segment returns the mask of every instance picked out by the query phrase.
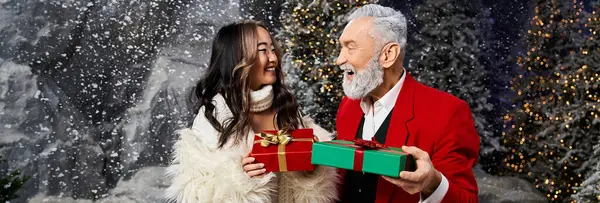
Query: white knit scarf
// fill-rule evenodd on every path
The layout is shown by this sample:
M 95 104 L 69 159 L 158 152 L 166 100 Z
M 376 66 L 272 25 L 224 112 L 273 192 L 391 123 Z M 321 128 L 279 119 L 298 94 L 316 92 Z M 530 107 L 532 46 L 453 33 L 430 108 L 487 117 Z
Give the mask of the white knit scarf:
M 273 102 L 274 95 L 273 88 L 271 85 L 267 85 L 269 86 L 264 86 L 263 88 L 256 91 L 251 91 L 251 100 L 250 98 L 251 104 L 250 111 L 254 113 L 261 112 L 266 110 L 270 108 Z

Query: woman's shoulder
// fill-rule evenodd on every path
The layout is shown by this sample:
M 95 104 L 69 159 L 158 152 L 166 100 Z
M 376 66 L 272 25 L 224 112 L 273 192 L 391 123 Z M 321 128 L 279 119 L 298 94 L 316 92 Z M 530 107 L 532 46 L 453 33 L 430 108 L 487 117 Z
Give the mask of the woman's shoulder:
M 224 98 L 221 94 L 216 94 L 212 99 L 212 104 L 214 107 L 212 114 L 217 120 L 219 123 L 223 123 L 226 120 L 232 116 L 232 114 Z M 197 126 L 196 125 L 198 121 L 198 124 L 203 124 L 208 123 L 208 117 L 207 119 L 205 114 L 206 108 L 206 106 L 201 106 L 203 107 L 200 107 L 196 115 L 193 126 Z
M 218 132 L 212 125 L 205 116 L 203 112 L 200 112 L 195 118 L 192 127 L 180 130 L 179 134 L 182 140 L 185 138 L 196 139 L 202 142 L 202 144 L 211 149 L 216 149 L 218 145 Z M 204 107 L 202 107 L 200 111 L 202 111 Z
M 213 98 L 212 102 L 215 107 L 213 114 L 217 120 L 221 123 L 230 118 L 233 116 L 226 102 L 224 96 L 218 93 Z
M 183 131 L 195 136 L 196 138 L 201 140 L 206 146 L 212 149 L 216 149 L 218 145 L 218 138 L 219 132 L 215 128 L 209 121 L 205 114 L 205 108 L 204 106 L 199 109 L 194 120 L 191 128 L 185 131 Z M 232 114 L 229 109 L 222 95 L 218 94 L 213 97 L 213 102 L 212 103 L 214 106 L 213 116 L 217 119 L 218 122 L 222 124 L 226 120 L 232 116 Z

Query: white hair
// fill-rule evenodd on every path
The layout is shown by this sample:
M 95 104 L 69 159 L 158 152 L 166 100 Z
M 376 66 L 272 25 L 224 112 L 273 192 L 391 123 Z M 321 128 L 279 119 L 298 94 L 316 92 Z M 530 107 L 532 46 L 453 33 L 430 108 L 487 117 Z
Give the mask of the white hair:
M 403 50 L 406 46 L 407 32 L 407 26 L 406 19 L 402 13 L 391 8 L 375 4 L 369 4 L 361 7 L 354 11 L 347 19 L 348 22 L 361 17 L 373 17 L 374 19 L 373 28 L 370 33 L 375 41 L 375 50 L 377 54 L 383 46 L 389 43 L 394 42 L 398 43 Z

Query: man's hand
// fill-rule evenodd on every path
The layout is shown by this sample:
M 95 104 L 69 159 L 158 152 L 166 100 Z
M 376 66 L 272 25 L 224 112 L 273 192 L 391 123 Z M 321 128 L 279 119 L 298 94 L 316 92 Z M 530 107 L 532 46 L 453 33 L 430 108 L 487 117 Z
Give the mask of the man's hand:
M 442 179 L 441 173 L 434 168 L 428 153 L 416 147 L 411 147 L 403 146 L 402 148 L 404 152 L 411 154 L 415 158 L 417 167 L 416 171 L 413 172 L 403 171 L 399 174 L 399 178 L 395 178 L 383 176 L 384 179 L 388 181 L 401 188 L 410 194 L 415 194 L 421 192 L 424 200 L 431 195 L 435 191 L 439 185 Z

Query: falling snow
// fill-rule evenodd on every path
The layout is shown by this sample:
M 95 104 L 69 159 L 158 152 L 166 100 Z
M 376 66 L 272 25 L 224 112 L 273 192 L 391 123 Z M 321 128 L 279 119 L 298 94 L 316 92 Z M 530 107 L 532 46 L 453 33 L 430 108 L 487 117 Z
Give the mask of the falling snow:
M 171 148 L 176 138 L 175 131 L 190 124 L 194 112 L 189 112 L 187 101 L 188 95 L 195 81 L 200 78 L 209 61 L 212 36 L 224 24 L 247 18 L 262 20 L 274 32 L 281 30 L 280 9 L 285 0 L 193 0 L 189 1 L 163 0 L 94 1 L 90 0 L 6 0 L 0 2 L 0 155 L 9 162 L 0 165 L 0 173 L 16 169 L 30 177 L 22 191 L 22 197 L 10 202 L 89 202 L 160 202 L 162 191 L 168 184 L 164 176 L 164 168 L 169 162 Z M 490 80 L 486 82 L 496 111 L 493 116 L 511 107 L 512 103 L 503 96 L 508 93 L 509 81 L 516 71 L 515 55 L 524 51 L 520 39 L 532 8 L 527 1 L 512 0 L 504 2 L 487 2 L 479 5 L 481 26 L 478 34 L 480 55 L 466 55 L 470 61 L 481 57 Z M 496 179 L 480 171 L 483 194 L 494 194 L 508 191 L 533 201 L 538 195 L 527 183 L 512 179 L 498 180 L 510 185 L 518 185 L 519 191 L 488 181 Z M 411 1 L 402 5 L 392 0 L 380 0 L 381 4 L 396 7 L 407 14 L 409 35 L 420 27 L 411 11 L 423 1 Z M 427 55 L 431 51 L 427 46 L 417 56 Z M 288 79 L 301 80 L 290 70 Z M 495 203 L 497 195 L 489 195 L 487 200 Z M 312 97 L 310 91 L 304 99 Z

